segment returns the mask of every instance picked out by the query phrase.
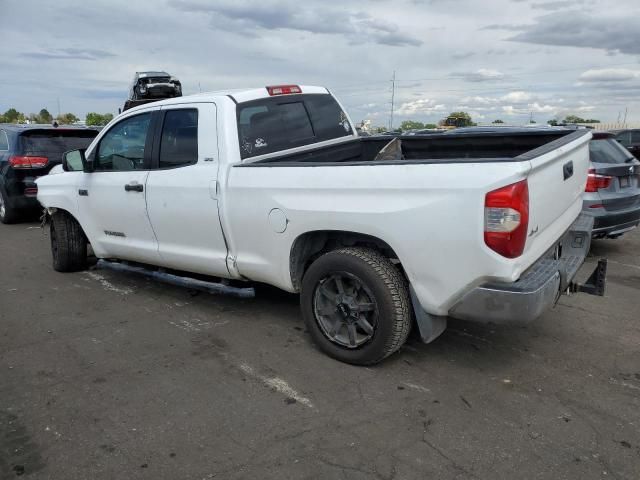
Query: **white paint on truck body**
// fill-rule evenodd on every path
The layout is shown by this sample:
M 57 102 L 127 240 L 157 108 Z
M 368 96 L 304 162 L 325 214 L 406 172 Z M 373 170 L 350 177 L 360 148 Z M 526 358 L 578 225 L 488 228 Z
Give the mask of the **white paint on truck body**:
M 309 166 L 256 166 L 256 157 L 241 161 L 235 103 L 269 97 L 265 88 L 175 98 L 128 110 L 105 127 L 86 152 L 88 156 L 114 124 L 142 112 L 184 107 L 199 109 L 197 164 L 169 171 L 151 171 L 145 181 L 145 193 L 140 197 L 146 201 L 146 219 L 129 209 L 123 187 L 128 180 L 127 171 L 111 183 L 112 197 L 106 192 L 99 198 L 104 207 L 84 212 L 78 208 L 78 189 L 93 182 L 89 177 L 114 174 L 71 172 L 40 178 L 38 198 L 44 206 L 65 209 L 80 221 L 98 257 L 136 260 L 176 269 L 228 278 L 243 278 L 267 283 L 294 292 L 290 264 L 291 249 L 299 235 L 315 231 L 345 231 L 365 234 L 381 239 L 394 249 L 425 312 L 443 316 L 469 289 L 491 280 L 513 282 L 557 241 L 581 212 L 581 196 L 587 176 L 589 135 L 526 161 L 459 163 L 372 164 Z M 484 202 L 487 192 L 524 179 L 528 180 L 530 207 L 529 235 L 523 255 L 510 260 L 489 249 L 484 242 Z M 122 232 L 136 231 L 147 221 L 152 235 L 146 245 L 134 238 L 105 235 L 100 211 L 117 208 Z M 276 208 L 286 217 L 286 228 L 274 228 L 268 216 Z M 575 174 L 569 181 L 562 180 L 562 165 L 571 160 Z M 318 148 L 318 143 L 275 153 L 273 157 Z M 353 134 L 324 143 L 337 144 L 355 139 L 353 123 L 348 119 Z M 329 94 L 325 88 L 301 86 L 303 93 Z

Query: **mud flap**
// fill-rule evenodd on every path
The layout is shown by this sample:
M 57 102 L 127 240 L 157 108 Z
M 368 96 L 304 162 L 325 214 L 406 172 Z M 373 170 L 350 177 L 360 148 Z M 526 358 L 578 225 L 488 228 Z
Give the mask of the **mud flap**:
M 424 343 L 431 343 L 443 333 L 447 325 L 447 316 L 438 316 L 432 315 L 424 311 L 420 304 L 414 291 L 413 287 L 410 287 L 410 295 L 417 323 L 421 338 Z

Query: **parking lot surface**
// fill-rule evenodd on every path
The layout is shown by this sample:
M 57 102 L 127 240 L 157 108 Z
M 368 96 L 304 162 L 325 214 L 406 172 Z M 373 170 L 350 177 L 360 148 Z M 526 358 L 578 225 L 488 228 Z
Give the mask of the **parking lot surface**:
M 412 339 L 400 352 L 378 366 L 364 369 L 339 363 L 316 351 L 303 327 L 295 295 L 247 296 L 212 293 L 98 265 L 85 273 L 62 274 L 52 271 L 48 236 L 34 224 L 0 225 L 0 479 L 18 477 L 52 479 L 255 479 L 333 478 L 364 479 L 462 478 L 637 479 L 640 475 L 640 232 L 619 239 L 594 241 L 590 264 L 602 255 L 610 258 L 607 297 L 563 296 L 556 308 L 528 327 L 499 327 L 451 321 L 448 330 L 431 346 Z

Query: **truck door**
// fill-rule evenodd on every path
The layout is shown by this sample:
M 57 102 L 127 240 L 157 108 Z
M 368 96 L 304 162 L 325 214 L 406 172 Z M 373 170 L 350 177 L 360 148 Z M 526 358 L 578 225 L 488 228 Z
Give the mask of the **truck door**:
M 152 140 L 152 111 L 127 117 L 112 126 L 101 138 L 93 152 L 94 172 L 83 173 L 78 186 L 79 219 L 91 241 L 93 249 L 98 257 L 111 257 L 153 264 L 157 264 L 159 259 L 157 242 L 147 215 L 145 196 L 145 185 L 149 174 Z
M 216 106 L 212 103 L 186 103 L 162 107 L 154 141 L 152 167 L 147 180 L 147 205 L 149 218 L 157 238 L 162 265 L 170 268 L 215 276 L 228 277 L 229 273 L 226 264 L 227 249 L 218 213 L 217 186 L 219 159 L 216 118 Z

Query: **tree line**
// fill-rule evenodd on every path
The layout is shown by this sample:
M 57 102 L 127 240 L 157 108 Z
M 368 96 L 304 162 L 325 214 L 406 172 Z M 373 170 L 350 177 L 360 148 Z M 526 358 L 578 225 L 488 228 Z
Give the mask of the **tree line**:
M 34 113 L 26 114 L 18 111 L 14 108 L 10 108 L 0 115 L 0 123 L 7 123 L 22 124 L 27 123 L 52 124 L 54 121 L 61 125 L 68 125 L 76 123 L 80 121 L 79 117 L 72 113 L 61 113 L 55 117 L 45 108 L 41 109 L 39 113 Z M 113 114 L 110 113 L 102 114 L 94 112 L 88 112 L 85 118 L 85 122 L 87 126 L 103 126 L 113 119 Z
M 437 125 L 432 123 L 423 123 L 418 121 L 406 120 L 402 122 L 397 130 L 402 131 L 426 129 L 430 129 L 440 127 L 466 127 L 478 125 L 473 120 L 470 114 L 461 110 L 460 112 L 452 112 L 443 119 L 439 121 Z M 587 118 L 587 119 L 574 115 L 567 115 L 563 120 L 557 119 L 549 120 L 547 123 L 552 126 L 571 124 L 587 124 L 600 123 L 600 120 Z M 497 125 L 506 123 L 500 119 L 496 119 L 491 123 Z M 530 120 L 530 124 L 535 124 L 535 120 Z M 384 128 L 379 129 L 384 131 Z

